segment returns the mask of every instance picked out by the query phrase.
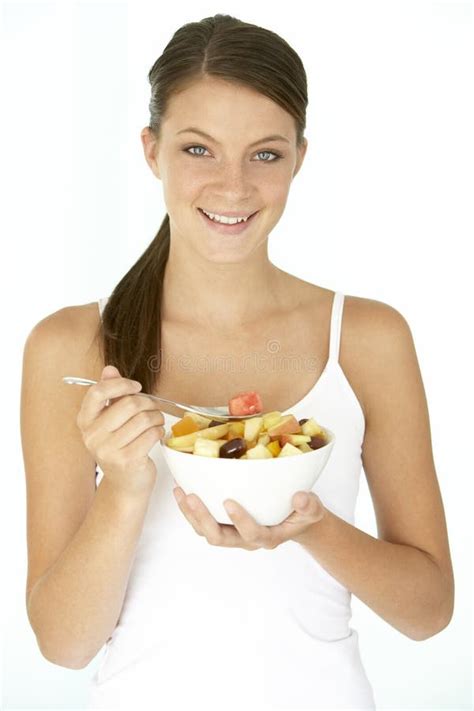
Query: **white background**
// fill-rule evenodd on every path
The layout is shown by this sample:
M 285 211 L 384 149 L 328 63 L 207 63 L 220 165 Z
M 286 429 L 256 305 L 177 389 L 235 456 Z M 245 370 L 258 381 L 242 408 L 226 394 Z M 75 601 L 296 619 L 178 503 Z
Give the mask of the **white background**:
M 87 684 L 99 662 L 101 654 L 84 670 L 73 671 L 49 663 L 41 657 L 25 611 L 26 551 L 25 486 L 19 427 L 19 400 L 23 344 L 34 323 L 66 305 L 88 303 L 108 294 L 148 245 L 166 213 L 159 183 L 144 160 L 139 134 L 148 121 L 148 71 L 179 25 L 221 12 L 267 27 L 284 37 L 301 56 L 308 75 L 309 100 L 306 135 L 310 144 L 302 170 L 294 181 L 284 215 L 270 237 L 269 256 L 280 267 L 322 287 L 389 303 L 404 315 L 412 329 L 429 404 L 434 455 L 445 507 L 456 580 L 456 605 L 453 620 L 443 632 L 423 642 L 415 642 L 397 632 L 354 596 L 352 626 L 359 631 L 362 657 L 380 709 L 471 709 L 472 449 L 472 283 L 473 261 L 467 257 L 473 238 L 472 202 L 473 50 L 471 2 L 332 0 L 310 3 L 297 0 L 281 5 L 243 1 L 211 2 L 3 2 L 2 158 L 5 200 L 2 208 L 3 328 L 3 539 L 6 543 L 3 567 L 4 629 L 3 708 L 80 708 L 85 704 Z M 375 516 L 363 473 L 355 525 L 376 536 Z

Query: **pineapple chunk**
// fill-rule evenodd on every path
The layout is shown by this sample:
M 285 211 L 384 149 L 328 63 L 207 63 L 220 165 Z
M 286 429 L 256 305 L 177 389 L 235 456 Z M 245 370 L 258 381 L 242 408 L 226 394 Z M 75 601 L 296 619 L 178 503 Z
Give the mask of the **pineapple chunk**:
M 320 427 L 320 425 L 316 422 L 314 418 L 309 418 L 302 426 L 302 433 L 311 437 L 312 436 L 320 434 L 323 435 L 324 433 L 324 429 Z
M 263 417 L 252 417 L 244 421 L 244 438 L 249 442 L 252 440 L 256 439 L 261 431 L 263 424 Z
M 192 446 L 198 437 L 213 440 L 224 438 L 228 431 L 229 426 L 227 422 L 222 424 L 199 430 L 195 432 L 177 437 L 170 437 L 167 441 L 167 445 L 173 448 L 179 448 Z
M 282 449 L 278 456 L 281 457 L 286 456 L 290 456 L 296 454 L 300 455 L 304 453 L 297 447 L 288 442 L 287 442 Z
M 194 447 L 193 454 L 203 456 L 218 458 L 219 456 L 219 451 L 222 443 L 218 440 L 211 440 L 203 438 L 198 437 L 194 443 Z
M 262 444 L 258 444 L 252 448 L 247 450 L 246 455 L 247 453 L 247 459 L 259 459 L 272 458 L 272 453 L 268 450 L 266 446 Z

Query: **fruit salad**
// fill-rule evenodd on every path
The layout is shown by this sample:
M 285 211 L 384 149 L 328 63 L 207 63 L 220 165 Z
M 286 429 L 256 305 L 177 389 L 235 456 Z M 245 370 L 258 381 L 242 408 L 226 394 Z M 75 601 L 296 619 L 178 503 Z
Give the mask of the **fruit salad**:
M 164 440 L 164 445 L 181 452 L 215 458 L 258 459 L 276 458 L 303 454 L 325 446 L 329 440 L 326 432 L 313 417 L 297 420 L 293 414 L 282 415 L 278 410 L 241 420 L 234 420 L 223 422 L 194 413 L 186 411 L 183 417 L 171 427 L 172 435 Z M 235 415 L 247 415 L 262 411 L 262 401 L 256 392 L 252 391 L 247 393 L 240 393 L 229 401 L 229 413 Z

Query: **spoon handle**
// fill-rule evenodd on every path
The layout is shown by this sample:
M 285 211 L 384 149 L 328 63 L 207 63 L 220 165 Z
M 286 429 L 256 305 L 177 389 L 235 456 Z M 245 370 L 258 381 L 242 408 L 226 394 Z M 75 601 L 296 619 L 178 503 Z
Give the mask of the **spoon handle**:
M 190 410 L 199 414 L 201 410 L 192 406 L 187 405 L 171 400 L 151 394 L 139 392 L 133 394 L 140 395 L 145 395 L 148 397 L 157 401 L 164 402 L 178 407 L 185 411 Z M 90 379 L 71 376 L 65 376 L 61 379 L 67 384 L 90 385 L 96 384 L 98 381 Z

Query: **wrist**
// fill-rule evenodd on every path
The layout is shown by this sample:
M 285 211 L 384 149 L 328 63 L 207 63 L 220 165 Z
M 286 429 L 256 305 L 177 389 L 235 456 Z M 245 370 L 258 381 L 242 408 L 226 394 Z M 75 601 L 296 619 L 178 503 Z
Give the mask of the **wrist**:
M 314 543 L 321 535 L 325 535 L 325 531 L 330 523 L 331 512 L 322 505 L 321 517 L 311 523 L 302 531 L 291 537 L 292 540 L 304 546 Z

